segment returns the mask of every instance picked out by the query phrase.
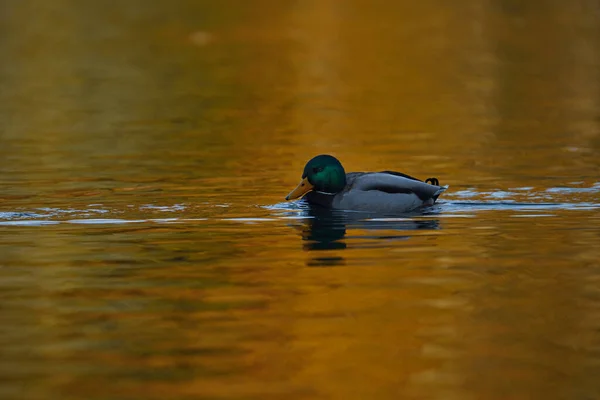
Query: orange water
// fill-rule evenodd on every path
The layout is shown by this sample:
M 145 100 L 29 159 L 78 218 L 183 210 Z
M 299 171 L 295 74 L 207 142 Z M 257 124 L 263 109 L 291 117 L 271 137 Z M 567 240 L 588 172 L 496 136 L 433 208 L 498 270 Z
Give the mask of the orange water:
M 420 2 L 350 1 L 54 1 L 9 0 L 0 3 L 0 228 L 0 399 L 600 399 L 600 134 L 600 9 L 595 1 L 424 1 Z M 429 213 L 388 219 L 350 214 L 325 214 L 282 199 L 298 182 L 305 160 L 323 151 L 338 156 L 348 171 L 394 169 L 423 178 L 435 176 L 451 187 Z

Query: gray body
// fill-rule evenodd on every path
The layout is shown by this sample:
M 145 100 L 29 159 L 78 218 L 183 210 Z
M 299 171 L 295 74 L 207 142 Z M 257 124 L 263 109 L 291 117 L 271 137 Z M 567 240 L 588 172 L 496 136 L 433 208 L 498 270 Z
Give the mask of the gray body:
M 313 191 L 304 196 L 309 203 L 333 209 L 387 213 L 403 213 L 413 211 L 421 207 L 433 205 L 439 195 L 445 191 L 448 186 L 438 186 L 429 184 L 403 174 L 385 171 L 386 172 L 360 173 L 346 173 L 346 185 L 343 191 L 333 194 Z

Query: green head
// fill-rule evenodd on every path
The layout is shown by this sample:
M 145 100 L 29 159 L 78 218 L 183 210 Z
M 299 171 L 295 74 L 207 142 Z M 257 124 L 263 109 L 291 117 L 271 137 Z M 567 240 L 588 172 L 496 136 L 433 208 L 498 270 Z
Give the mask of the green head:
M 346 184 L 346 176 L 345 171 L 339 160 L 330 155 L 318 155 L 307 162 L 303 172 L 301 183 L 285 198 L 289 200 L 297 198 L 312 190 L 322 192 L 335 194 L 342 191 Z

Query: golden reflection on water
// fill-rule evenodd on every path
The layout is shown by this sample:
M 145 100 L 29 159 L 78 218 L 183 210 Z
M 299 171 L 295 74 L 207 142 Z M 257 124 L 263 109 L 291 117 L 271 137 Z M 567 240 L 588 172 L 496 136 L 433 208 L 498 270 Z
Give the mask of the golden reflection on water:
M 396 221 L 370 221 L 326 215 L 284 219 L 307 211 L 261 209 L 279 202 L 297 181 L 306 160 L 318 152 L 336 153 L 348 170 L 398 169 L 420 177 L 435 176 L 451 187 L 447 199 L 468 188 L 476 193 L 527 187 L 542 197 L 526 201 L 598 203 L 598 191 L 559 197 L 546 190 L 574 184 L 590 187 L 598 181 L 600 11 L 595 1 L 467 1 L 449 5 L 445 2 L 273 1 L 205 3 L 188 1 L 112 3 L 20 0 L 0 4 L 0 57 L 10 61 L 0 65 L 1 212 L 53 210 L 48 226 L 1 226 L 0 277 L 0 397 L 7 398 L 299 398 L 600 398 L 599 372 L 598 210 L 546 209 L 548 217 L 507 210 L 433 215 Z M 80 224 L 87 218 L 119 218 L 135 222 L 120 224 Z M 189 219 L 178 224 L 148 222 L 152 217 Z

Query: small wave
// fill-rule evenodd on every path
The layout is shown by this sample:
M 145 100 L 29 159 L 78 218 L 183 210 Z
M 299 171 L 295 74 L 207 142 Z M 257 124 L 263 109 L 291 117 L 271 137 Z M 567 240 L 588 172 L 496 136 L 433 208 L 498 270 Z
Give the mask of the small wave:
M 600 204 L 596 203 L 536 203 L 514 202 L 502 201 L 498 202 L 494 201 L 450 201 L 438 204 L 443 212 L 464 212 L 485 211 L 496 210 L 519 211 L 552 210 L 588 210 L 600 208 Z
M 153 210 L 167 212 L 172 212 L 183 211 L 186 209 L 185 205 L 181 204 L 177 204 L 170 206 L 161 206 L 149 204 L 145 205 L 139 206 L 140 210 Z
M 314 210 L 303 200 L 267 205 L 247 206 L 244 211 L 230 205 L 205 202 L 190 204 L 158 205 L 157 204 L 127 205 L 120 208 L 112 208 L 99 204 L 91 204 L 86 208 L 64 208 L 50 207 L 36 208 L 31 211 L 17 210 L 0 212 L 0 226 L 40 226 L 62 224 L 94 225 L 147 223 L 168 224 L 188 223 L 208 220 L 237 222 L 247 224 L 253 224 L 279 220 L 301 220 L 327 218 Z M 407 218 L 414 220 L 428 218 L 474 218 L 479 212 L 496 211 L 516 212 L 510 217 L 529 218 L 551 217 L 555 215 L 548 211 L 567 210 L 593 210 L 600 209 L 596 193 L 600 192 L 600 181 L 588 187 L 576 186 L 553 187 L 534 191 L 532 187 L 518 187 L 505 190 L 491 190 L 479 191 L 473 188 L 450 193 L 433 206 L 407 215 L 374 215 L 370 213 L 346 211 L 336 211 L 353 220 L 370 220 L 374 222 L 395 221 L 399 222 Z M 217 217 L 213 214 L 215 207 L 222 207 L 225 212 Z M 194 214 L 205 212 L 211 217 L 188 215 L 192 209 Z M 126 218 L 133 211 L 137 211 L 134 218 Z
M 3 226 L 38 226 L 51 225 L 55 225 L 60 223 L 59 221 L 41 220 L 16 220 L 12 221 L 0 221 L 0 225 Z

